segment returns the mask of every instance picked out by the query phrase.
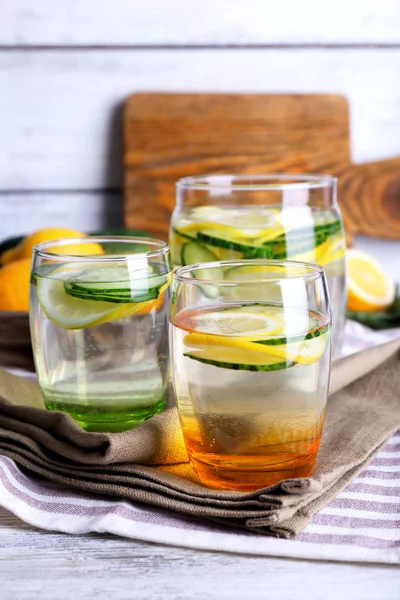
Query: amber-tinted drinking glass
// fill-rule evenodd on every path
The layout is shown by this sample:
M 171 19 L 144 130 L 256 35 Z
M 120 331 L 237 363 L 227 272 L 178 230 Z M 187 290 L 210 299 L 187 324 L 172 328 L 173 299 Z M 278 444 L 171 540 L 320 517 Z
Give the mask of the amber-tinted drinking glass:
M 329 381 L 331 320 L 324 269 L 313 265 L 288 261 L 248 260 L 205 263 L 176 269 L 173 276 L 171 310 L 171 356 L 174 387 L 183 434 L 191 464 L 201 481 L 210 487 L 243 491 L 257 489 L 287 478 L 308 477 L 312 471 L 321 438 Z

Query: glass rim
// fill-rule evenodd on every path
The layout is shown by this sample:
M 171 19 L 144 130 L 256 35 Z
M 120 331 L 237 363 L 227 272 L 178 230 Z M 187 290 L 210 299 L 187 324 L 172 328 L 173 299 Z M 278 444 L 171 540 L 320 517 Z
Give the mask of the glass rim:
M 328 174 L 319 174 L 269 173 L 267 174 L 208 174 L 184 177 L 177 180 L 176 185 L 177 190 L 200 190 L 205 191 L 215 189 L 228 189 L 234 191 L 278 191 L 296 189 L 308 189 L 333 188 L 337 182 L 337 178 Z
M 48 240 L 34 245 L 32 251 L 34 256 L 46 259 L 73 262 L 117 262 L 126 259 L 136 259 L 149 258 L 168 255 L 169 249 L 168 243 L 154 238 L 142 237 L 120 236 L 91 236 L 81 237 L 77 236 L 72 238 L 57 238 L 53 240 Z M 155 248 L 145 252 L 129 253 L 120 252 L 113 254 L 109 253 L 88 255 L 83 255 L 65 254 L 47 251 L 46 248 L 57 246 L 58 247 L 71 244 L 100 243 L 112 242 L 132 244 L 147 244 Z
M 325 267 L 316 264 L 290 260 L 258 259 L 243 259 L 241 260 L 225 260 L 210 262 L 199 263 L 191 265 L 178 267 L 173 271 L 173 279 L 183 283 L 220 286 L 223 287 L 234 287 L 250 285 L 254 285 L 254 283 L 262 283 L 275 284 L 281 281 L 296 280 L 313 281 L 325 275 Z M 247 280 L 237 281 L 203 279 L 197 276 L 192 276 L 193 271 L 224 267 L 234 268 L 243 266 L 261 266 L 286 267 L 296 268 L 309 271 L 306 273 L 301 273 L 285 277 L 281 276 L 264 279 L 259 277 L 255 277 Z

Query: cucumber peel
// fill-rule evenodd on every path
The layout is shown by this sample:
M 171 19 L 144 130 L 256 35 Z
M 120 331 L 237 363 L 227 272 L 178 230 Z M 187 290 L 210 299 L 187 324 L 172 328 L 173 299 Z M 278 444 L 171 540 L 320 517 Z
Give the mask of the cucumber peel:
M 256 352 L 252 352 L 244 351 L 239 348 L 229 348 L 221 346 L 207 347 L 201 348 L 200 345 L 198 350 L 193 350 L 183 353 L 185 357 L 195 360 L 204 364 L 226 369 L 250 371 L 273 371 L 285 369 L 294 365 L 294 363 L 286 361 L 276 357 L 263 355 Z
M 263 305 L 248 305 L 233 309 L 227 309 L 212 313 L 200 313 L 192 317 L 191 332 L 186 334 L 183 340 L 185 348 L 184 355 L 194 360 L 223 368 L 241 370 L 264 371 L 284 369 L 295 364 L 308 365 L 316 362 L 321 358 L 328 346 L 331 325 L 322 323 L 317 314 L 308 314 L 308 328 L 305 323 L 305 331 L 295 327 L 291 335 L 282 335 L 284 331 L 285 315 L 277 311 L 277 307 L 265 307 L 261 314 L 253 310 Z M 276 324 L 275 330 L 273 321 L 269 322 L 272 317 Z M 265 323 L 260 322 L 264 317 Z M 281 322 L 283 327 L 278 327 Z
M 168 273 L 162 273 L 163 266 L 158 263 L 148 264 L 145 268 L 138 270 L 129 270 L 128 265 L 117 266 L 110 263 L 105 266 L 84 269 L 79 273 L 64 282 L 65 292 L 71 296 L 84 300 L 117 303 L 138 303 L 157 299 L 161 288 L 168 282 Z
M 272 250 L 267 246 L 258 246 L 252 245 L 242 242 L 240 242 L 217 235 L 212 232 L 200 231 L 197 235 L 197 239 L 205 244 L 225 249 L 236 251 L 243 253 L 243 257 L 246 259 L 255 258 L 272 258 Z
M 294 343 L 298 343 L 304 341 L 313 339 L 319 337 L 324 334 L 329 330 L 329 325 L 324 325 L 304 335 L 300 334 L 286 337 L 277 337 L 261 340 L 256 340 L 255 343 L 261 344 L 269 346 L 289 344 Z

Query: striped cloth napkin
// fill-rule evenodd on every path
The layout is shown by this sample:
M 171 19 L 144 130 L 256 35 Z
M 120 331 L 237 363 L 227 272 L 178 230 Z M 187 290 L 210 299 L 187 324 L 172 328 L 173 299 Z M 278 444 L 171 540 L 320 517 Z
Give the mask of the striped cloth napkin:
M 400 431 L 388 442 L 363 472 L 324 508 L 315 514 L 303 532 L 294 539 L 287 540 L 265 537 L 250 532 L 231 529 L 224 526 L 129 501 L 100 496 L 65 488 L 25 473 L 8 457 L 0 455 L 0 504 L 27 522 L 42 528 L 69 533 L 107 532 L 142 540 L 204 549 L 233 552 L 330 560 L 366 561 L 388 563 L 400 563 Z M 375 334 L 356 324 L 349 324 L 346 353 L 386 341 L 400 335 L 400 330 Z
M 303 532 L 294 539 L 277 539 L 229 528 L 129 501 L 97 496 L 59 486 L 46 480 L 39 480 L 22 472 L 15 462 L 7 457 L 0 456 L 0 504 L 26 522 L 39 528 L 73 534 L 83 534 L 92 532 L 109 533 L 139 540 L 206 550 L 311 559 L 398 564 L 400 560 L 400 430 L 360 475 L 326 507 L 316 514 Z

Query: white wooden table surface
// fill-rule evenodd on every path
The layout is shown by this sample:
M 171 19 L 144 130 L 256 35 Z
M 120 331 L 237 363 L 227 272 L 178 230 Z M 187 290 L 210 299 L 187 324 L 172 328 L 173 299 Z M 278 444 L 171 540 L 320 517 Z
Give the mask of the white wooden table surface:
M 207 552 L 146 543 L 105 535 L 74 536 L 36 530 L 0 507 L 0 600 L 81 600 L 170 599 L 174 600 L 203 599 L 257 600 L 263 598 L 274 600 L 288 599 L 355 600 L 398 600 L 400 596 L 400 568 L 395 566 L 308 561 Z

